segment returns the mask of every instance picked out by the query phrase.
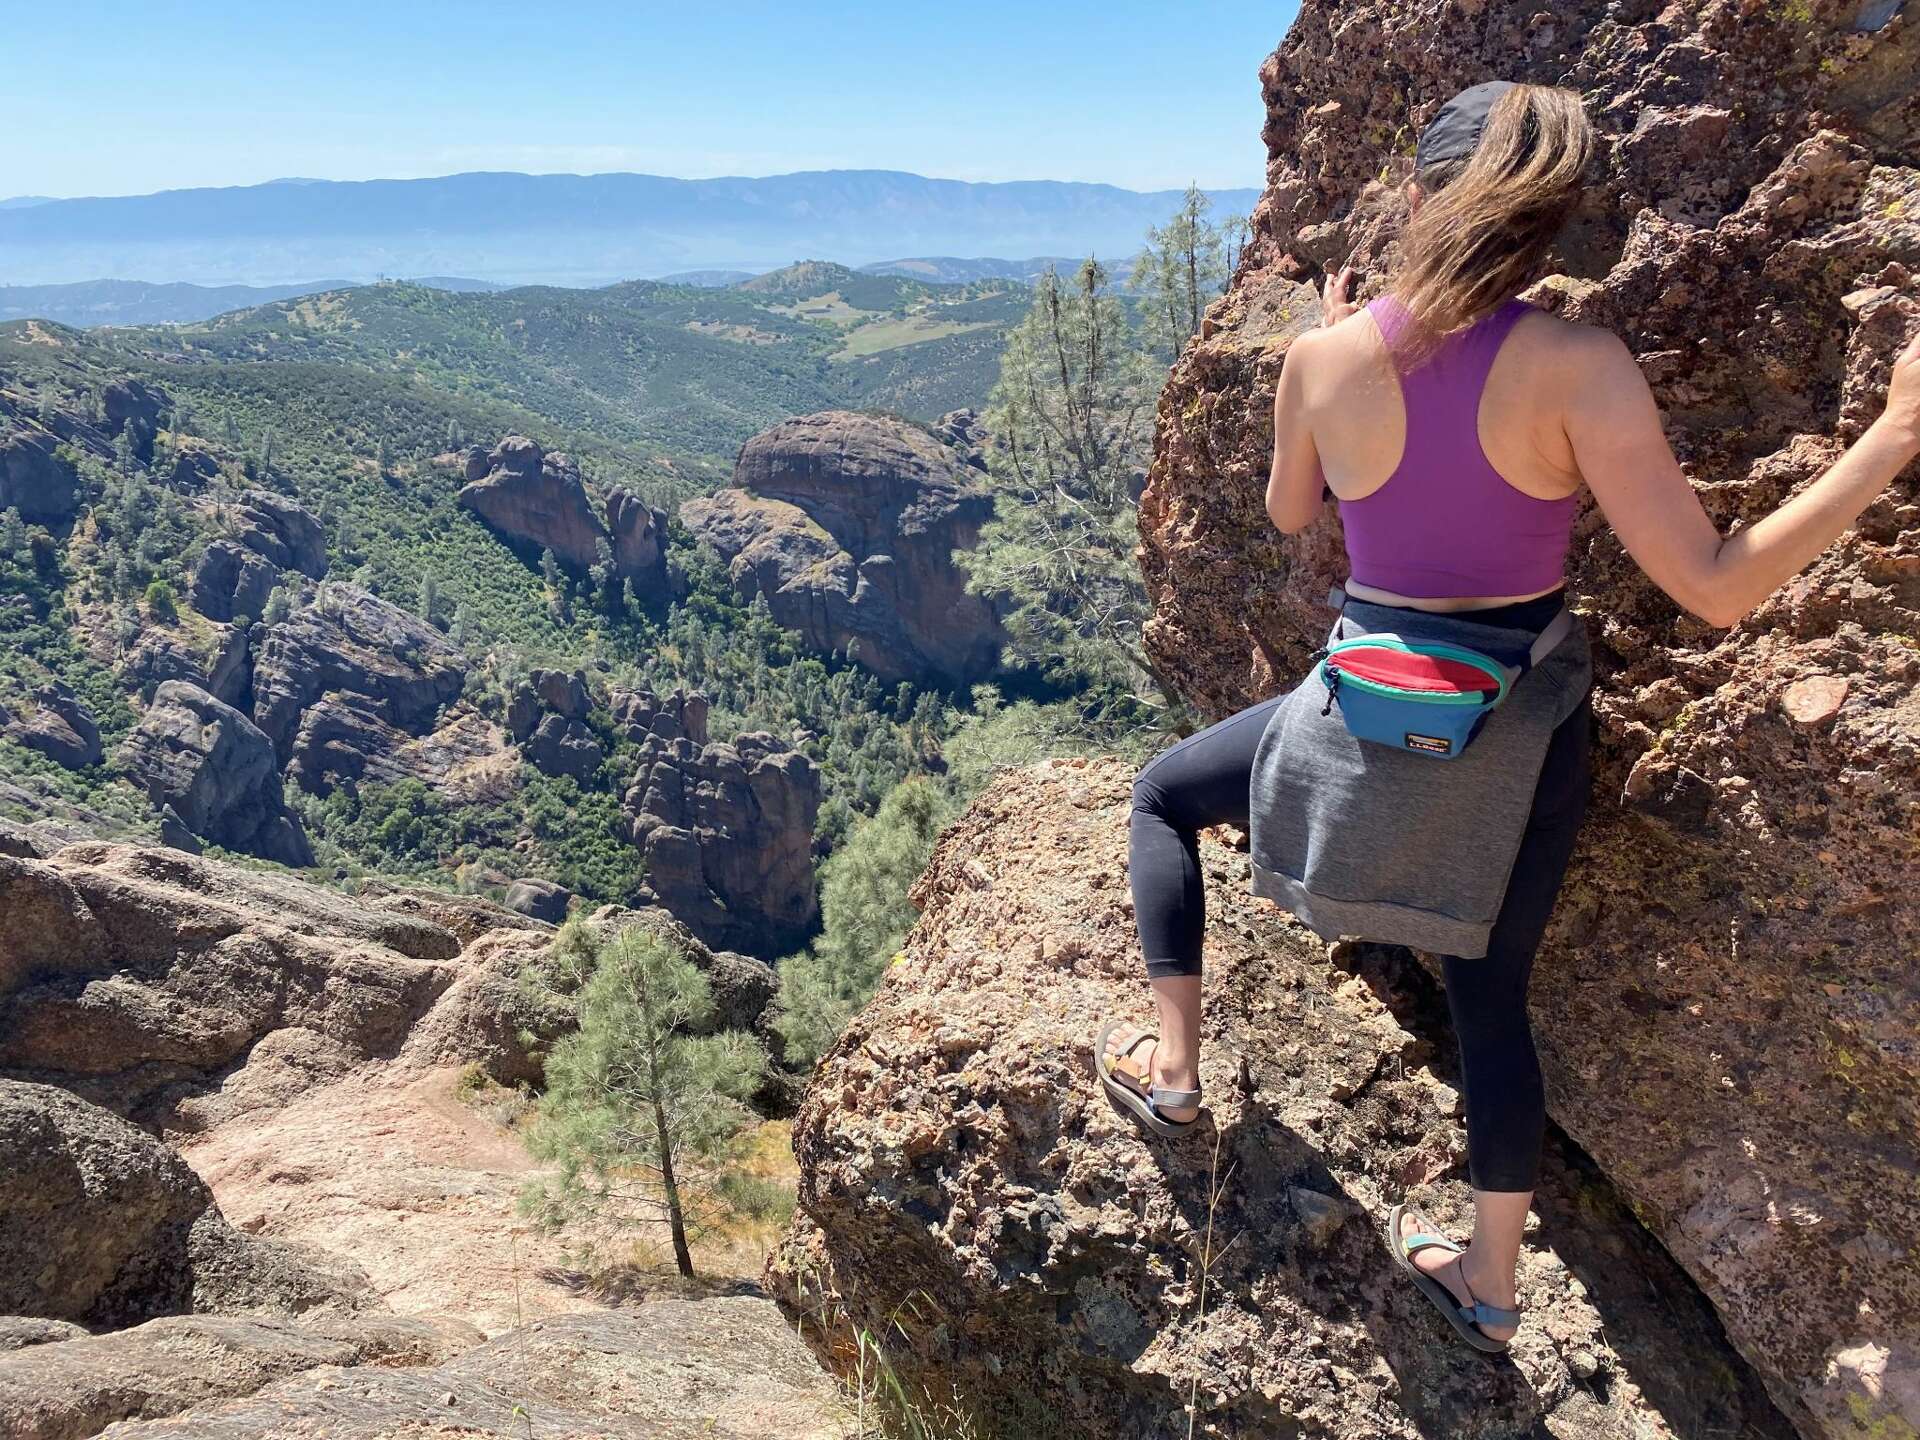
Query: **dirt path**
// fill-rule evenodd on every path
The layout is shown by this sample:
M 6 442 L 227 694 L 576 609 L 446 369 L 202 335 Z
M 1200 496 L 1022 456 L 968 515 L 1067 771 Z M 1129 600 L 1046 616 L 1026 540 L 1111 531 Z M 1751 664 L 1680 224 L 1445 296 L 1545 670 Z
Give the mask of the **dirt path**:
M 231 1222 L 244 1229 L 317 1247 L 350 1258 L 364 1268 L 387 1303 L 398 1313 L 458 1315 L 490 1335 L 540 1316 L 600 1308 L 580 1292 L 559 1245 L 515 1215 L 515 1199 L 536 1168 L 513 1133 L 458 1097 L 456 1069 L 420 1070 L 371 1069 L 302 1096 L 269 1116 L 255 1112 L 183 1145 L 183 1154 L 208 1183 Z

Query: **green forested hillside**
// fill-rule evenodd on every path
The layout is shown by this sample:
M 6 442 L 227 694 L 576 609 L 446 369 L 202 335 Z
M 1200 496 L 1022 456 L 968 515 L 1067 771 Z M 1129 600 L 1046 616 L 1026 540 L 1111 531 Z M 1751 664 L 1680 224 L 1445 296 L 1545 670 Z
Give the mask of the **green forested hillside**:
M 198 325 L 118 331 L 86 339 L 129 363 L 164 367 L 179 385 L 201 386 L 181 372 L 200 367 L 243 366 L 247 373 L 291 365 L 351 367 L 352 372 L 416 380 L 461 401 L 519 408 L 585 438 L 627 450 L 673 492 L 697 493 L 725 473 L 739 444 L 757 430 L 795 413 L 851 403 L 929 420 L 948 409 L 985 403 L 1003 333 L 1025 310 L 1029 292 L 1011 281 L 947 287 L 809 261 L 726 289 L 638 281 L 595 291 L 530 287 L 494 294 L 461 294 L 394 282 L 300 297 L 226 315 Z M 650 497 L 663 504 L 680 496 L 664 492 Z

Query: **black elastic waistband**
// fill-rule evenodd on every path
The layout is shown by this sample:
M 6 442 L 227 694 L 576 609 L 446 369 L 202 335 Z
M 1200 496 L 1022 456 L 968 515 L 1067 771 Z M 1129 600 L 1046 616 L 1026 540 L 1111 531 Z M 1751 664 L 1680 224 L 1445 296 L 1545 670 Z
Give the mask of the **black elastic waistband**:
M 1423 615 L 1439 615 L 1449 620 L 1454 620 L 1491 627 L 1539 632 L 1547 626 L 1566 604 L 1566 594 L 1563 588 L 1537 598 L 1489 608 L 1439 612 L 1422 610 L 1416 607 L 1384 606 L 1379 608 L 1400 610 Z

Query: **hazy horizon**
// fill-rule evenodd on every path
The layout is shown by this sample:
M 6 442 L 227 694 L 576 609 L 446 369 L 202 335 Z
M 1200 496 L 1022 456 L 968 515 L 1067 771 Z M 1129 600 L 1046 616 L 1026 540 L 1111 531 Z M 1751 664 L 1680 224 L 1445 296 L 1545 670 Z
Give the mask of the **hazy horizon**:
M 110 1 L 93 7 L 33 7 L 9 18 L 9 41 L 35 64 L 18 66 L 0 99 L 0 125 L 37 141 L 0 155 L 0 197 L 103 198 L 254 185 L 288 177 L 351 181 L 425 178 L 482 171 L 543 174 L 632 173 L 694 179 L 767 176 L 823 170 L 892 170 L 985 183 L 1044 179 L 1156 191 L 1196 182 L 1209 189 L 1257 187 L 1264 172 L 1259 68 L 1298 9 L 1198 0 L 1172 15 L 1159 5 L 1072 0 L 1037 11 L 1006 0 L 980 0 L 964 17 L 832 0 L 804 8 L 747 0 L 722 12 L 587 1 L 543 13 L 429 0 L 403 6 L 346 0 L 321 12 L 211 0 L 189 12 Z

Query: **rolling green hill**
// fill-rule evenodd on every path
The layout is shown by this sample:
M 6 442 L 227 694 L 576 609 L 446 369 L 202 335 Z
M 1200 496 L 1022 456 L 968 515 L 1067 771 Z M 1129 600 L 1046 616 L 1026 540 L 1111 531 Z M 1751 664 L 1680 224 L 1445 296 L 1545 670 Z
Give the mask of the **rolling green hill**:
M 522 408 L 570 430 L 649 456 L 658 468 L 671 467 L 676 492 L 707 489 L 728 470 L 738 444 L 757 430 L 793 414 L 848 403 L 928 420 L 948 409 L 985 402 L 1004 332 L 1027 307 L 1028 291 L 1009 281 L 957 286 L 860 273 L 824 262 L 807 262 L 727 288 L 640 281 L 589 291 L 544 287 L 462 294 L 405 283 L 385 283 L 293 298 L 231 313 L 200 324 L 117 331 L 94 342 L 125 360 L 163 368 L 187 385 L 183 372 L 209 367 L 335 366 L 414 381 L 463 400 Z

